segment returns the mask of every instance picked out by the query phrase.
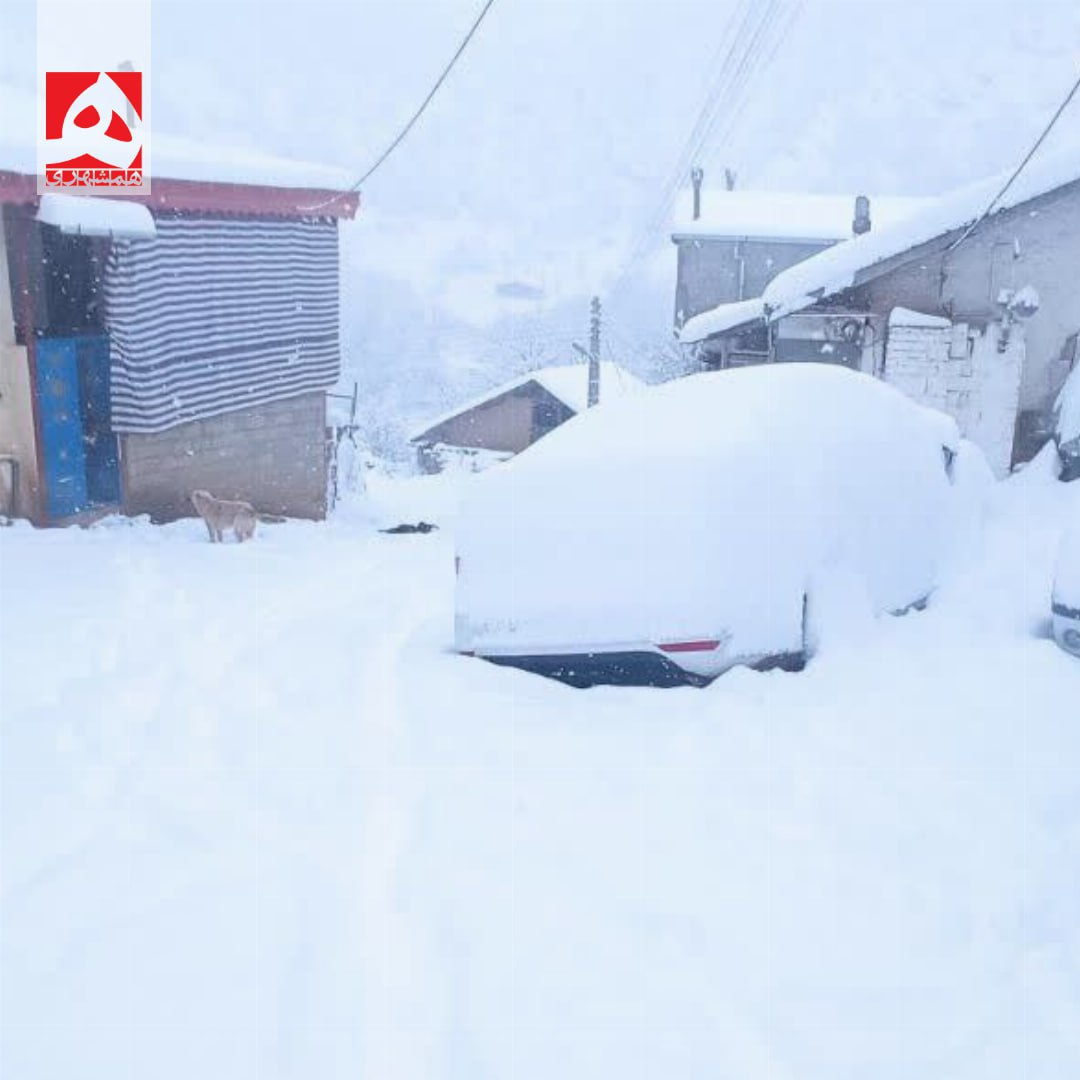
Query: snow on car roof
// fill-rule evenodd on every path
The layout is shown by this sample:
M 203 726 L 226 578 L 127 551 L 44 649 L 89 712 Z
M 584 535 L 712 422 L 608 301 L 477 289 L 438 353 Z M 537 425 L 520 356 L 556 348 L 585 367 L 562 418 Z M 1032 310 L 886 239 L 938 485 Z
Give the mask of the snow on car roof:
M 533 382 L 539 385 L 577 414 L 587 408 L 588 390 L 588 364 L 582 362 L 568 365 L 556 365 L 530 371 L 508 382 L 501 384 L 429 421 L 411 437 L 411 441 L 418 441 L 435 428 L 460 415 Z M 601 401 L 614 397 L 622 397 L 645 386 L 643 382 L 613 362 L 603 360 L 600 365 L 600 389 Z
M 853 285 L 860 274 L 875 265 L 977 221 L 1011 175 L 1011 170 L 955 190 L 928 203 L 922 210 L 890 226 L 883 227 L 836 245 L 788 268 L 769 283 L 764 292 L 765 303 L 774 319 L 803 308 Z M 1059 152 L 1035 158 L 995 204 L 994 215 L 1080 180 L 1080 147 L 1079 143 Z
M 689 456 L 706 472 L 712 472 L 710 453 L 772 441 L 778 453 L 795 450 L 810 432 L 826 438 L 835 425 L 828 418 L 845 404 L 852 407 L 847 420 L 850 429 L 861 426 L 863 408 L 872 403 L 899 413 L 911 412 L 912 402 L 890 386 L 874 378 L 834 364 L 809 363 L 793 365 L 758 365 L 718 372 L 698 373 L 651 387 L 647 394 L 627 396 L 612 408 L 591 412 L 589 426 L 566 425 L 549 435 L 530 455 L 532 469 L 543 459 L 590 457 L 588 451 L 602 442 L 614 454 L 624 449 L 657 458 Z M 941 444 L 952 445 L 959 440 L 955 421 L 942 413 L 916 406 L 937 426 Z M 642 439 L 643 429 L 663 432 L 656 441 Z M 766 418 L 768 431 L 762 429 L 762 418 Z
M 701 216 L 695 221 L 692 211 L 692 192 L 684 191 L 679 196 L 672 232 L 674 238 L 715 238 L 726 237 L 800 240 L 842 240 L 852 235 L 855 196 L 774 191 L 707 189 L 701 193 Z M 874 227 L 892 225 L 921 209 L 928 200 L 909 196 L 875 196 L 870 198 L 870 213 Z
M 1072 607 L 1080 605 L 1080 481 L 1075 480 L 1061 486 L 1065 488 L 1063 529 L 1059 543 L 1054 575 L 1053 596 L 1054 600 Z
M 341 190 L 348 187 L 354 179 L 350 174 L 336 167 L 290 159 L 252 149 L 219 146 L 155 130 L 152 135 L 150 164 L 151 182 L 156 177 L 195 181 L 233 183 L 263 186 Z M 38 114 L 35 94 L 0 82 L 0 169 L 30 175 L 37 174 L 36 128 Z

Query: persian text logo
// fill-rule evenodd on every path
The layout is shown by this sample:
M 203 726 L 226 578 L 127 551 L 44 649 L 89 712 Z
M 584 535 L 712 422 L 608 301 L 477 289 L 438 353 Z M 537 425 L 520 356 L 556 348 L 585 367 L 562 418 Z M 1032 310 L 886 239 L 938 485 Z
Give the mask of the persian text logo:
M 49 72 L 45 73 L 44 188 L 49 189 L 94 188 L 148 190 L 148 183 L 144 173 L 143 74 L 135 71 L 93 72 Z

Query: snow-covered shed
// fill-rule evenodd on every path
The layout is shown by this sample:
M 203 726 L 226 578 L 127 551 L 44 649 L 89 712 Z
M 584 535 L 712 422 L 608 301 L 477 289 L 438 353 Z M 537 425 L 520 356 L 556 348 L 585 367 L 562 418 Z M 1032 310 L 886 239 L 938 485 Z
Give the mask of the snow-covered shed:
M 740 358 L 740 343 L 750 336 L 761 344 L 759 360 L 837 360 L 887 379 L 918 399 L 952 413 L 968 436 L 981 444 L 999 475 L 1032 455 L 1049 437 L 1053 402 L 1075 361 L 1080 330 L 1080 291 L 1076 286 L 1076 267 L 1080 265 L 1080 146 L 1056 153 L 1036 156 L 1001 196 L 1011 172 L 982 180 L 933 200 L 901 220 L 828 248 L 776 275 L 753 305 L 722 304 L 684 323 L 679 339 L 693 346 L 706 366 L 725 366 Z
M 677 202 L 671 237 L 677 248 L 677 270 L 675 320 L 677 329 L 696 315 L 720 305 L 760 297 L 767 284 L 779 273 L 853 235 L 856 230 L 886 228 L 918 210 L 924 201 L 913 197 L 876 196 L 872 199 L 843 195 L 727 189 L 701 189 L 701 173 L 697 173 L 693 190 L 682 193 Z
M 322 517 L 326 501 L 325 395 L 340 373 L 338 221 L 354 217 L 359 203 L 346 175 L 333 168 L 209 147 L 155 132 L 150 195 L 38 194 L 33 138 L 34 98 L 0 87 L 0 497 L 8 490 L 8 510 L 40 522 L 61 521 L 86 511 L 116 510 L 164 519 L 190 513 L 189 494 L 196 487 L 251 501 L 261 510 L 297 516 Z
M 465 460 L 476 468 L 514 455 L 588 407 L 588 363 L 545 367 L 532 371 L 504 384 L 426 424 L 410 441 L 416 446 L 420 467 L 427 472 L 441 471 L 449 459 Z M 643 385 L 637 378 L 613 362 L 601 362 L 598 401 L 603 402 L 641 389 Z

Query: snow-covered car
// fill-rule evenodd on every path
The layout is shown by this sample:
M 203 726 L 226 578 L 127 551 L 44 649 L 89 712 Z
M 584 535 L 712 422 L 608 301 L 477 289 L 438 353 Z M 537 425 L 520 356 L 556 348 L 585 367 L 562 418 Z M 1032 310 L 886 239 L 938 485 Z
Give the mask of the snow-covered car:
M 1054 417 L 1054 439 L 1061 461 L 1060 479 L 1067 482 L 1080 478 L 1080 365 L 1072 371 L 1055 402 Z
M 734 665 L 801 667 L 811 650 L 819 620 L 845 609 L 836 596 L 860 596 L 874 613 L 900 612 L 923 602 L 934 589 L 954 535 L 975 508 L 989 474 L 979 450 L 961 439 L 954 420 L 916 404 L 880 381 L 832 364 L 778 364 L 693 375 L 596 408 L 570 421 L 515 459 L 479 478 L 459 516 L 455 641 L 457 651 L 555 677 L 574 685 L 617 683 L 657 685 L 702 684 Z
M 1066 530 L 1061 542 L 1056 567 L 1052 598 L 1052 617 L 1054 638 L 1061 648 L 1080 658 L 1080 516 L 1072 526 Z

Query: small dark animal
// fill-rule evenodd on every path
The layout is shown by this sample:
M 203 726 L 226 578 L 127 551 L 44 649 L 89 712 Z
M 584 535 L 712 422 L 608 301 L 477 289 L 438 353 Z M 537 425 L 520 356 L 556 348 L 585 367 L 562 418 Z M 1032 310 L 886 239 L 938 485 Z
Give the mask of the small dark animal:
M 438 529 L 438 526 L 424 521 L 414 524 L 403 523 L 393 527 L 379 530 L 384 533 L 393 534 L 425 534 Z

